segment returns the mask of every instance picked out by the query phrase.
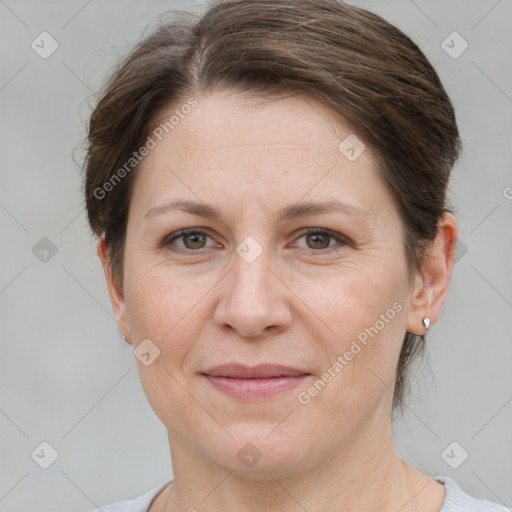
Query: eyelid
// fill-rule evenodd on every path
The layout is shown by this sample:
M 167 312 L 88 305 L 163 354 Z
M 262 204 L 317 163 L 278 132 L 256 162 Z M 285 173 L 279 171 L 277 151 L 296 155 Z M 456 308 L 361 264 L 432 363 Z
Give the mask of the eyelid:
M 324 234 L 335 240 L 336 240 L 337 244 L 323 249 L 301 249 L 301 250 L 309 253 L 318 254 L 328 254 L 340 250 L 344 246 L 349 245 L 349 240 L 340 234 L 336 232 L 326 228 L 312 227 L 301 229 L 298 234 L 297 240 L 308 234 Z
M 171 244 L 171 242 L 184 236 L 188 234 L 193 234 L 197 233 L 204 234 L 213 239 L 213 237 L 210 233 L 210 231 L 208 228 L 198 227 L 196 228 L 186 228 L 172 233 L 164 238 L 160 245 L 161 247 L 165 247 Z M 179 251 L 191 253 L 195 252 L 200 253 L 198 252 L 202 249 L 194 250 L 178 248 L 178 253 Z
M 298 234 L 302 236 L 305 234 L 315 233 L 319 233 L 326 234 L 339 241 L 345 243 L 349 243 L 349 239 L 337 232 L 326 228 L 316 227 L 310 227 L 299 230 Z

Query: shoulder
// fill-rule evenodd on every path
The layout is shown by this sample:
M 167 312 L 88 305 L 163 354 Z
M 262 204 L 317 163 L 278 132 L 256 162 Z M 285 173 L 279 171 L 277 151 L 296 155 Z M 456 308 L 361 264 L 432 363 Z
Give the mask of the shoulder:
M 445 485 L 446 495 L 441 512 L 512 512 L 512 509 L 498 503 L 484 499 L 480 499 L 474 498 L 468 494 L 453 480 L 449 477 L 444 476 L 436 477 L 436 479 Z
M 161 491 L 170 483 L 166 482 L 136 497 L 126 500 L 114 503 L 89 510 L 88 512 L 147 512 L 150 505 L 159 493 Z

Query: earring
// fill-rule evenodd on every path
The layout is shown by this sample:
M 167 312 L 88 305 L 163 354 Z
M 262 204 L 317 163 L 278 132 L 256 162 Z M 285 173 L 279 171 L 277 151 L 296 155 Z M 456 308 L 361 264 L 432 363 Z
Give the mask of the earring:
M 423 323 L 424 327 L 428 330 L 430 326 L 430 318 L 427 317 L 423 319 Z
M 125 336 L 121 333 L 119 333 L 123 340 L 126 342 L 126 340 Z

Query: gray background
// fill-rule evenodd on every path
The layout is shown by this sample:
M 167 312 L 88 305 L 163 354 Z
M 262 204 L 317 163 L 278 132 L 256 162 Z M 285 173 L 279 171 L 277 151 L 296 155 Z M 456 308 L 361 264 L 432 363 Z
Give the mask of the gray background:
M 131 349 L 118 335 L 94 242 L 88 232 L 80 192 L 82 151 L 72 151 L 80 145 L 91 104 L 107 70 L 127 47 L 138 39 L 143 28 L 166 9 L 192 7 L 192 2 L 116 0 L 30 1 L 0 0 L 0 37 L 2 44 L 0 95 L 2 134 L 0 205 L 2 240 L 0 275 L 1 354 L 0 365 L 0 511 L 82 512 L 94 506 L 140 494 L 172 477 L 166 433 L 143 395 Z M 449 475 L 471 494 L 512 505 L 512 341 L 512 227 L 512 174 L 510 126 L 512 110 L 512 71 L 510 61 L 512 6 L 509 0 L 450 1 L 400 0 L 350 1 L 379 14 L 412 36 L 436 67 L 455 105 L 466 152 L 454 171 L 449 194 L 460 224 L 460 252 L 441 319 L 430 329 L 430 363 L 419 366 L 406 415 L 395 422 L 396 442 L 401 456 L 430 475 Z M 30 454 L 45 440 L 60 454 L 46 471 L 33 461 Z M 60 47 L 44 60 L 30 46 L 42 31 L 49 32 Z M 455 30 L 469 43 L 469 48 L 455 60 L 440 45 Z M 43 236 L 49 238 L 58 250 L 44 262 L 31 250 Z M 440 455 L 453 440 L 460 444 L 450 453 L 452 466 L 466 450 L 470 457 L 455 470 Z

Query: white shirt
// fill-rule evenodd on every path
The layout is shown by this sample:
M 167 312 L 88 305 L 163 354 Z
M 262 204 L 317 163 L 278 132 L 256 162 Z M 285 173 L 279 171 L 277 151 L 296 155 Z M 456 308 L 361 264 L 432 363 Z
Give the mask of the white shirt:
M 458 484 L 448 476 L 439 476 L 434 479 L 444 484 L 446 488 L 446 495 L 440 512 L 512 512 L 512 508 L 484 499 L 475 499 L 462 490 Z M 119 502 L 93 509 L 87 512 L 147 512 L 151 504 L 156 497 L 170 482 L 160 485 L 135 498 Z

